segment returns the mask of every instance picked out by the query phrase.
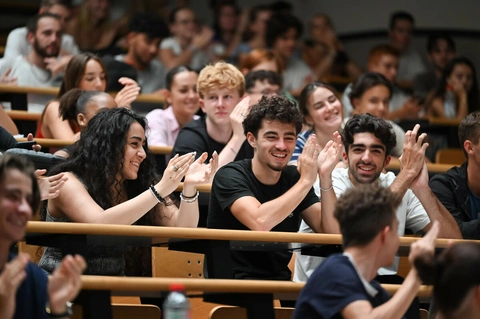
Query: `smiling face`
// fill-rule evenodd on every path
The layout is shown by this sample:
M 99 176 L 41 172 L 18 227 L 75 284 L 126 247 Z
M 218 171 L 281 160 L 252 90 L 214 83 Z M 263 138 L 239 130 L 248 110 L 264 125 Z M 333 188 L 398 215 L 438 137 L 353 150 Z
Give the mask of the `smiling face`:
M 26 223 L 32 218 L 32 187 L 32 179 L 18 169 L 11 168 L 6 170 L 0 186 L 0 238 L 11 243 L 17 242 L 22 240 L 25 234 Z
M 196 89 L 196 84 L 198 76 L 196 72 L 190 71 L 184 71 L 175 75 L 172 82 L 171 89 L 166 91 L 165 96 L 167 101 L 172 107 L 174 112 L 177 117 L 193 117 L 197 112 L 199 108 L 199 96 Z
M 378 179 L 384 167 L 388 165 L 390 161 L 390 155 L 386 156 L 386 146 L 373 133 L 365 132 L 363 133 L 355 133 L 353 142 L 346 151 L 346 159 L 348 163 L 350 180 L 354 185 L 371 183 Z
M 126 179 L 130 180 L 134 180 L 138 177 L 138 173 L 140 166 L 142 162 L 146 157 L 146 153 L 144 148 L 146 140 L 145 132 L 142 126 L 137 122 L 133 122 L 130 127 L 127 133 L 126 139 L 126 143 L 124 147 L 124 152 L 123 165 L 121 175 L 117 180 L 122 180 Z
M 90 59 L 85 66 L 85 70 L 84 74 L 80 80 L 78 87 L 83 90 L 90 91 L 99 91 L 103 92 L 106 88 L 106 75 L 105 71 L 100 64 L 100 63 L 93 59 Z
M 323 87 L 318 87 L 312 92 L 308 98 L 307 105 L 308 115 L 306 115 L 306 121 L 314 124 L 315 131 L 322 132 L 329 134 L 336 130 L 339 130 L 343 119 L 342 104 L 335 94 L 328 89 Z
M 294 124 L 285 124 L 276 120 L 272 121 L 263 120 L 260 128 L 257 134 L 257 139 L 250 131 L 247 135 L 247 138 L 250 144 L 254 149 L 254 156 L 253 161 L 256 161 L 260 167 L 278 172 L 283 170 L 290 160 L 296 144 L 297 136 Z
M 230 114 L 233 110 L 241 98 L 237 89 L 219 88 L 221 89 L 210 89 L 206 91 L 203 99 L 200 99 L 200 103 L 202 110 L 206 113 L 207 117 L 207 125 L 212 124 L 216 126 L 221 126 L 230 125 Z
M 353 104 L 356 114 L 362 114 L 369 113 L 379 118 L 384 118 L 388 113 L 389 104 L 390 100 L 390 92 L 386 86 L 382 85 L 376 85 L 365 91 L 361 97 L 353 99 Z

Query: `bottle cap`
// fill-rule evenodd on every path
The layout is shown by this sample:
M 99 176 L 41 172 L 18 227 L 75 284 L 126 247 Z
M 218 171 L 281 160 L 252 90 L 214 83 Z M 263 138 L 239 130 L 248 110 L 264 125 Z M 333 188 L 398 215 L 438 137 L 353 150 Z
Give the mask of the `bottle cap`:
M 185 289 L 184 285 L 182 284 L 177 283 L 173 283 L 169 285 L 169 290 L 172 291 L 184 291 Z

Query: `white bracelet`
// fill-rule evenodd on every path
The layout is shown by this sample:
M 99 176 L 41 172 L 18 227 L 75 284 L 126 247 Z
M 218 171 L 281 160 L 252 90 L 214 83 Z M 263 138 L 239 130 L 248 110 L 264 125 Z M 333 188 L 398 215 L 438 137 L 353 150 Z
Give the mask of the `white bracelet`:
M 322 188 L 321 185 L 319 187 L 321 191 L 329 191 L 333 189 L 333 184 L 328 188 Z
M 188 197 L 183 194 L 183 192 L 180 193 L 180 199 L 186 203 L 193 203 L 198 200 L 199 195 L 199 191 L 197 190 L 196 194 L 194 196 Z

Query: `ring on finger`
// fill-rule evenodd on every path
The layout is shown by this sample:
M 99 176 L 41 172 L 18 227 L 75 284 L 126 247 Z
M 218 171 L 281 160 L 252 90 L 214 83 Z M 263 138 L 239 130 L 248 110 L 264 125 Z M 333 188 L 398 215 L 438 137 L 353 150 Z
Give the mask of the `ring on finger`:
M 173 167 L 173 169 L 175 172 L 179 170 L 179 167 L 175 164 Z

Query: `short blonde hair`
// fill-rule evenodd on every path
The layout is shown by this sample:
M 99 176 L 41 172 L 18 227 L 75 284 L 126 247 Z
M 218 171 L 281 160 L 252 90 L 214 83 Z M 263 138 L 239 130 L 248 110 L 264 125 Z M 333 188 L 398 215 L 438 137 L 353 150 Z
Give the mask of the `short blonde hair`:
M 230 89 L 237 89 L 240 97 L 245 93 L 245 82 L 243 74 L 233 65 L 222 61 L 220 61 L 212 65 L 209 65 L 202 69 L 197 80 L 197 91 L 200 97 L 203 98 L 207 90 L 214 89 L 221 89 L 225 88 Z

